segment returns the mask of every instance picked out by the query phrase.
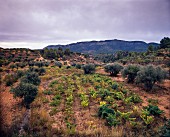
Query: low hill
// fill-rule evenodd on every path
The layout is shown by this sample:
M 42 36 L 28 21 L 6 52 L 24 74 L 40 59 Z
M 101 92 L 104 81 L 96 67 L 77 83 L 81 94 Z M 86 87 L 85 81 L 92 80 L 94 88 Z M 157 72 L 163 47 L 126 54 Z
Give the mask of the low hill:
M 44 48 L 49 48 L 47 49 L 53 48 L 53 49 L 61 47 L 65 49 L 65 48 L 69 48 L 70 50 L 74 52 L 87 53 L 93 54 L 102 53 L 115 53 L 115 52 L 120 50 L 125 51 L 131 51 L 142 52 L 146 51 L 149 45 L 157 46 L 160 44 L 156 43 L 148 43 L 141 41 L 129 41 L 119 40 L 115 39 L 115 40 L 96 41 L 79 42 L 66 45 L 49 45 L 46 47 Z

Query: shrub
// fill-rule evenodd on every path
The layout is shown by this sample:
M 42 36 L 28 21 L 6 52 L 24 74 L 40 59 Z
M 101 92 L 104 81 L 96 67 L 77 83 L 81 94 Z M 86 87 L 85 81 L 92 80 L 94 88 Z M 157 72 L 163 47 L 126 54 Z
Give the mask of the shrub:
M 22 78 L 20 77 L 24 76 L 25 72 L 21 70 L 19 70 L 15 73 L 17 74 L 17 78 Z
M 57 106 L 62 102 L 59 100 L 54 100 L 49 104 L 52 106 Z
M 140 69 L 141 68 L 137 65 L 129 65 L 123 69 L 122 74 L 122 75 L 124 78 L 127 77 L 128 81 L 129 84 L 130 82 L 133 83 L 135 78 L 136 78 L 137 74 L 137 73 Z
M 125 97 L 123 93 L 121 92 L 115 92 L 114 94 L 114 98 L 118 100 L 124 100 Z
M 27 66 L 27 63 L 19 63 L 18 66 L 19 67 L 23 68 Z
M 66 70 L 67 69 L 71 68 L 71 66 L 66 66 Z
M 115 113 L 113 109 L 109 108 L 107 104 L 105 105 L 100 106 L 98 112 L 98 116 L 101 118 L 105 118 L 109 116 L 109 114 L 110 114 L 114 115 Z
M 120 119 L 119 121 L 116 117 L 116 115 L 110 114 L 108 114 L 107 118 L 106 116 L 107 125 L 111 127 L 114 126 L 114 127 L 120 124 Z
M 95 73 L 95 65 L 93 64 L 87 64 L 83 66 L 84 74 L 91 74 Z
M 12 92 L 14 93 L 14 97 L 17 97 L 24 98 L 24 102 L 27 108 L 28 106 L 29 108 L 29 104 L 34 100 L 36 95 L 37 95 L 38 91 L 37 87 L 34 85 L 29 83 L 25 83 L 21 82 L 16 88 L 12 88 L 11 91 Z
M 41 68 L 43 67 L 39 68 L 39 75 L 43 75 L 46 71 L 45 68 Z
M 62 67 L 62 63 L 58 61 L 56 61 L 55 64 L 56 67 L 57 65 L 60 69 Z
M 142 100 L 139 95 L 138 95 L 134 93 L 132 93 L 131 96 L 131 102 L 135 103 L 139 103 L 143 101 Z
M 124 101 L 125 104 L 137 103 L 142 102 L 142 99 L 140 98 L 141 97 L 136 94 L 132 93 L 131 94 L 130 96 L 125 98 Z
M 31 61 L 27 64 L 31 67 L 34 66 L 34 61 Z
M 112 89 L 117 90 L 119 86 L 120 85 L 116 82 L 115 81 L 112 85 Z
M 29 72 L 35 72 L 39 74 L 40 75 L 44 75 L 46 71 L 45 68 L 41 67 L 40 68 L 34 67 L 30 67 L 28 71 Z
M 108 90 L 106 89 L 102 89 L 98 91 L 100 92 L 98 93 L 101 98 L 104 99 L 105 97 L 110 95 L 112 93 Z
M 121 71 L 119 70 L 123 69 L 123 66 L 117 63 L 113 63 L 115 64 L 108 64 L 104 67 L 105 71 L 105 72 L 110 73 L 111 76 L 117 76 L 117 74 Z
M 35 61 L 35 66 L 42 67 L 46 64 L 42 63 L 44 62 L 38 61 L 36 63 Z
M 76 66 L 76 63 L 71 63 L 71 66 L 74 67 Z
M 54 93 L 50 90 L 45 90 L 42 92 L 46 95 L 50 95 Z
M 170 48 L 170 38 L 168 37 L 164 37 L 160 42 L 160 48 Z
M 156 99 L 149 98 L 147 101 L 151 104 L 153 105 L 157 105 L 158 104 L 158 100 Z
M 164 79 L 166 78 L 166 70 L 165 72 L 162 68 L 158 67 L 154 67 L 153 65 L 148 65 L 148 66 L 141 68 L 141 70 L 137 73 L 136 82 L 139 83 L 144 83 L 144 85 L 147 91 L 151 90 L 156 82 L 160 82 Z
M 89 104 L 89 100 L 88 95 L 86 95 L 83 93 L 81 93 L 80 96 L 81 101 L 81 105 L 84 107 L 87 107 Z
M 6 86 L 10 86 L 13 85 L 13 82 L 14 84 L 17 80 L 17 76 L 13 74 L 8 74 L 10 75 L 6 75 L 4 80 L 6 85 Z
M 74 66 L 78 69 L 81 69 L 81 64 L 77 64 Z
M 48 67 L 50 64 L 50 62 L 45 62 L 45 66 Z
M 12 69 L 17 68 L 17 65 L 15 64 L 11 64 L 9 67 Z
M 33 72 L 29 72 L 22 78 L 22 82 L 29 83 L 36 85 L 39 85 L 40 83 L 41 82 L 39 77 L 37 73 Z
M 120 122 L 120 121 L 116 119 L 116 112 L 112 109 L 108 107 L 110 105 L 105 104 L 103 106 L 102 104 L 99 108 L 98 112 L 98 116 L 101 118 L 106 119 L 106 124 L 111 127 L 111 126 L 115 126 L 121 123 Z
M 164 112 L 157 107 L 159 106 L 157 106 L 150 105 L 146 107 L 146 109 L 150 114 L 159 116 L 160 115 Z

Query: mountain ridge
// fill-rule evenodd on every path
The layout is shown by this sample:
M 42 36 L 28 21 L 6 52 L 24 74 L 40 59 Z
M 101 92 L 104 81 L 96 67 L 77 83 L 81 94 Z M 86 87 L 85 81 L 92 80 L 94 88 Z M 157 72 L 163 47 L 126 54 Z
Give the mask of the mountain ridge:
M 91 54 L 106 53 L 115 53 L 117 51 L 121 51 L 119 50 L 125 51 L 129 51 L 142 52 L 146 51 L 149 45 L 157 46 L 160 44 L 153 42 L 147 43 L 143 41 L 128 41 L 115 39 L 113 40 L 105 40 L 97 41 L 95 40 L 91 41 L 87 41 L 72 43 L 64 45 L 49 45 L 44 48 L 53 49 L 58 49 L 60 47 L 64 49 L 68 48 L 72 51 L 74 52 L 87 53 Z

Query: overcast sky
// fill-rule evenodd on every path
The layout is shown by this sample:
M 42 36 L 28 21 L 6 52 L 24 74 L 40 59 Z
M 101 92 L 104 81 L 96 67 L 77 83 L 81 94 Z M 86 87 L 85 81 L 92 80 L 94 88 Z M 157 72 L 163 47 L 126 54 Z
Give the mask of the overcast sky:
M 99 40 L 112 39 L 135 40 L 142 40 L 148 42 L 158 42 L 164 37 L 170 37 L 170 0 L 0 0 L 0 47 L 25 47 L 34 49 L 37 48 L 42 48 L 50 44 L 63 44 L 75 42 L 80 41 Z

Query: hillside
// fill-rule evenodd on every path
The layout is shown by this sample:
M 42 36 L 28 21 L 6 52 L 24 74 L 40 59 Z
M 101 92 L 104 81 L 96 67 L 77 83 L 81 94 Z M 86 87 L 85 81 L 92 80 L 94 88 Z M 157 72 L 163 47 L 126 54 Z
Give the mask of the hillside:
M 153 62 L 142 63 L 137 60 L 134 60 L 134 58 L 145 60 L 145 55 L 153 57 L 154 62 L 156 61 L 154 68 L 158 69 L 158 65 L 163 67 L 159 68 L 160 74 L 164 75 L 161 70 L 168 70 L 168 64 L 164 64 L 169 58 L 169 48 L 164 49 L 159 49 L 156 51 L 148 51 L 145 53 L 138 53 L 132 56 L 128 56 L 125 65 L 121 64 L 124 69 L 116 76 L 112 76 L 104 70 L 107 64 L 94 60 L 93 56 L 86 57 L 82 54 L 78 54 L 70 52 L 67 50 L 47 50 L 11 49 L 1 49 L 0 80 L 1 91 L 0 94 L 0 109 L 1 127 L 0 136 L 26 136 L 30 137 L 34 136 L 47 137 L 59 136 L 70 137 L 88 137 L 125 136 L 143 136 L 147 134 L 150 136 L 161 136 L 169 132 L 168 126 L 169 112 L 169 81 L 170 83 L 169 77 L 162 80 L 162 83 L 156 82 L 151 90 L 147 90 L 143 82 L 139 84 L 128 82 L 128 77 L 125 78 L 122 74 L 123 70 L 130 64 L 132 59 L 134 64 L 141 64 L 139 72 L 146 68 L 148 64 L 153 64 Z M 94 74 L 86 74 L 84 70 L 89 70 L 87 72 L 93 68 L 94 64 L 96 64 L 96 72 L 93 71 Z M 87 67 L 91 63 L 92 67 Z M 17 98 L 13 98 L 16 94 Z M 136 75 L 139 77 L 140 73 Z M 165 73 L 169 76 L 168 72 Z
M 116 40 L 117 39 L 113 40 L 97 41 L 79 42 L 66 45 L 50 45 L 44 48 L 49 48 L 47 49 L 53 48 L 53 49 L 61 47 L 65 49 L 65 48 L 69 48 L 70 50 L 74 52 L 87 53 L 93 54 L 102 53 L 115 53 L 115 52 L 120 50 L 125 51 L 131 51 L 142 52 L 146 51 L 149 45 L 157 46 L 160 44 L 156 43 L 148 43 L 141 41 L 132 41 Z

